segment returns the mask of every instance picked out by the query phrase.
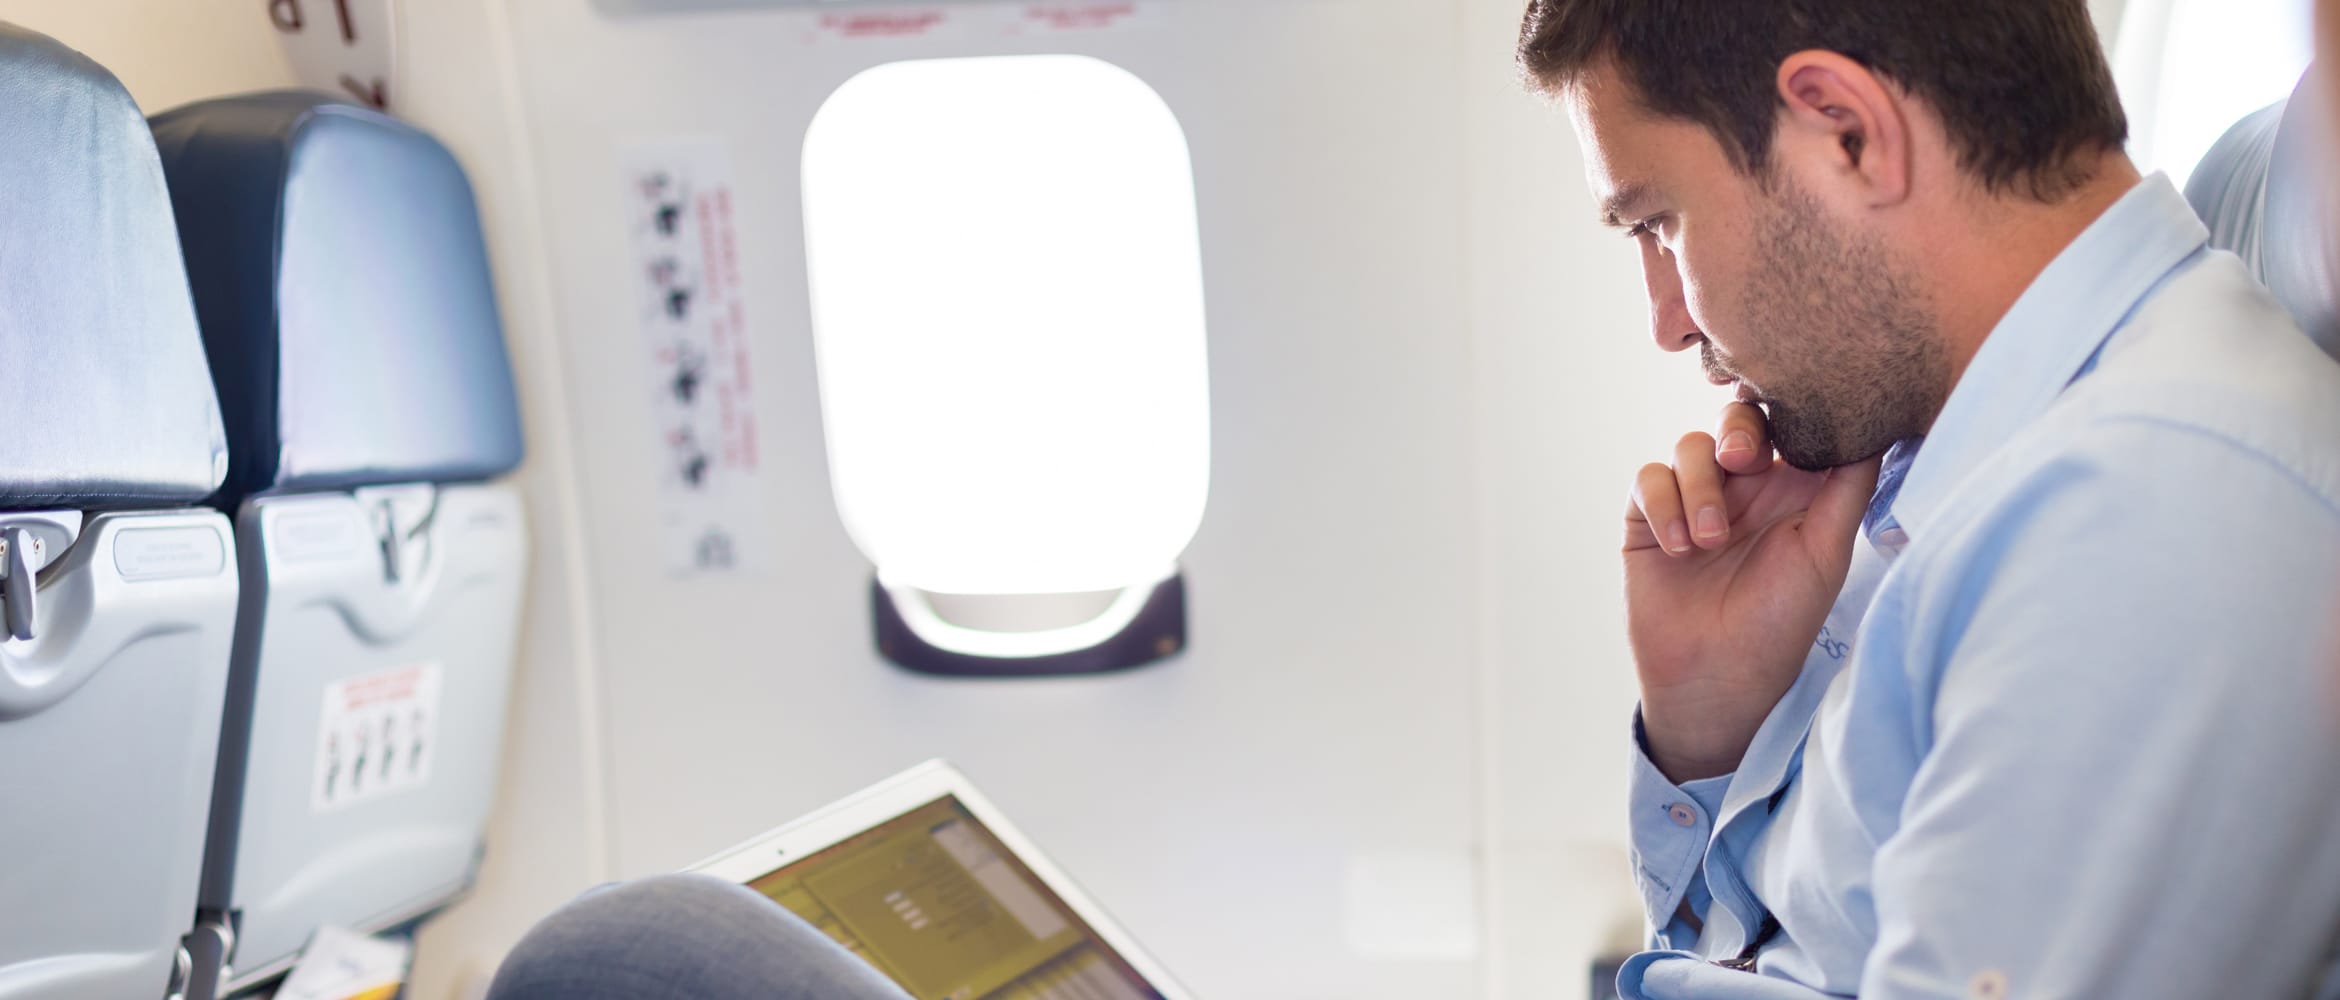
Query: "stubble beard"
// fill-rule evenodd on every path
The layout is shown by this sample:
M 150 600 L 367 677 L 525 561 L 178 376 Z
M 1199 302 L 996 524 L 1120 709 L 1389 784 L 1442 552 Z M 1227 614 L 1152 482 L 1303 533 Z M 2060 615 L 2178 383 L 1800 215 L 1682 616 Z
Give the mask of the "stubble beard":
M 1811 472 L 1856 463 L 1881 454 L 1899 440 L 1922 434 L 1940 408 L 1948 390 L 1947 353 L 1919 288 L 1880 241 L 1832 226 L 1817 203 L 1784 179 L 1773 179 L 1776 206 L 1758 226 L 1759 247 L 1769 262 L 1753 271 L 1740 315 L 1749 329 L 1764 331 L 1770 339 L 1759 365 L 1766 370 L 1758 389 L 1774 447 L 1788 464 Z M 1709 353 L 1707 367 L 1737 374 L 1734 363 Z

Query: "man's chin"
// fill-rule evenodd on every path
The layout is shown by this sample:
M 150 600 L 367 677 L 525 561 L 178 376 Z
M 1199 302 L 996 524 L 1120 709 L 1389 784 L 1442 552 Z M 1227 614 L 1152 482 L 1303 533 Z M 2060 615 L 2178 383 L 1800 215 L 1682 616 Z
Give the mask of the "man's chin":
M 1874 447 L 1849 447 L 1841 445 L 1817 448 L 1775 438 L 1774 446 L 1781 458 L 1790 466 L 1808 472 L 1819 472 L 1860 463 L 1883 454 L 1891 447 L 1890 443 Z
M 1850 440 L 1826 427 L 1816 427 L 1772 403 L 1766 405 L 1773 446 L 1783 460 L 1792 467 L 1809 472 L 1819 472 L 1864 461 L 1881 454 L 1891 446 L 1891 441 L 1872 446 L 1862 441 Z
M 1816 454 L 1781 448 L 1779 452 L 1781 458 L 1791 467 L 1808 472 L 1822 472 L 1848 463 L 1835 461 L 1833 454 Z

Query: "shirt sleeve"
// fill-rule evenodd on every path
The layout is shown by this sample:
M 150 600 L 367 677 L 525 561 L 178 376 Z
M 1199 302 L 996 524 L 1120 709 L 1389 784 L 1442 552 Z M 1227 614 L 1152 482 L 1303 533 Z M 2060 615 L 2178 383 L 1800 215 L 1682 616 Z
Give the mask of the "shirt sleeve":
M 1659 998 L 1666 1000 L 1842 1000 L 1790 980 L 1750 974 L 1717 966 L 1686 952 L 1659 951 L 1637 954 L 1620 969 L 1617 985 L 1619 996 L 1632 1000 Z
M 2334 698 L 2340 519 L 2326 502 L 2263 458 L 2206 439 L 2161 433 L 2118 449 L 2123 461 L 2066 459 L 1982 521 L 1944 529 L 1955 538 L 1912 597 L 1902 693 L 1907 705 L 1861 704 L 1842 746 L 1906 761 L 1910 784 L 1900 806 L 1864 818 L 1882 837 L 1872 874 L 1879 934 L 1861 975 L 1862 1000 L 2122 997 L 2128 1000 L 2312 995 L 2340 918 L 2340 704 Z M 2170 468 L 2179 467 L 2216 489 L 2173 487 Z
M 1731 780 L 1730 774 L 1677 785 L 1666 778 L 1650 760 L 1641 718 L 1637 710 L 1633 724 L 1633 771 L 1629 786 L 1631 852 L 1651 939 L 1658 947 L 1691 948 L 1699 937 L 1697 927 L 1679 917 L 1685 899 L 1702 921 L 1710 899 L 1700 873 L 1713 829 L 1713 822 Z

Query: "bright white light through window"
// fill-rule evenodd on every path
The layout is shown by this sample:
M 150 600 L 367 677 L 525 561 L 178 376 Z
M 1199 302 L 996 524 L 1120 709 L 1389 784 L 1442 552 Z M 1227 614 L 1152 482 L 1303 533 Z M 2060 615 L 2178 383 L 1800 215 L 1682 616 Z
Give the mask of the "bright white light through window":
M 1209 434 L 1202 283 L 1191 161 L 1183 132 L 1165 102 L 1136 76 L 1102 61 L 1071 55 L 896 62 L 855 76 L 832 96 L 809 129 L 803 161 L 807 248 L 820 382 L 835 495 L 848 530 L 888 586 L 970 596 L 1096 592 L 1151 585 L 1165 579 L 1200 524 L 1207 488 Z
M 2116 59 L 2122 93 L 2131 117 L 2131 151 L 2142 169 L 2167 171 L 2181 187 L 2217 139 L 2242 117 L 2290 95 L 2312 59 L 2311 0 L 2130 0 L 2122 21 Z

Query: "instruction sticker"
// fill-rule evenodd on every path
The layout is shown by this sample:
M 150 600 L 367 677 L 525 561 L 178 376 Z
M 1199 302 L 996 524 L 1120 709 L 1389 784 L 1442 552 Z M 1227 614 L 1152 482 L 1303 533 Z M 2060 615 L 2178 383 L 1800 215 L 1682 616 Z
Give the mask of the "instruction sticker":
M 757 375 L 742 292 L 732 170 L 728 147 L 717 139 L 705 138 L 645 143 L 625 157 L 625 200 L 631 247 L 629 280 L 635 288 L 645 379 L 656 431 L 655 460 L 660 491 L 659 548 L 669 577 L 756 570 L 767 515 L 757 417 Z
M 822 12 L 805 21 L 804 38 L 808 42 L 881 40 L 945 35 L 956 38 L 1009 37 L 1125 29 L 1152 22 L 1156 14 L 1156 4 L 1139 0 L 1061 0 L 1057 2 L 1016 3 L 987 5 L 866 7 Z
M 916 10 L 912 11 L 870 11 L 823 13 L 811 27 L 810 39 L 855 39 L 915 37 L 930 34 L 947 23 L 948 13 L 938 10 Z
M 1023 5 L 1021 18 L 1011 29 L 1011 33 L 1053 33 L 1095 31 L 1133 27 L 1149 22 L 1156 11 L 1152 6 L 1132 0 L 1092 0 L 1088 2 L 1035 3 Z
M 435 751 L 442 679 L 442 666 L 434 662 L 400 667 L 338 681 L 326 687 L 320 717 L 312 783 L 312 810 L 323 812 L 386 796 L 428 783 Z

